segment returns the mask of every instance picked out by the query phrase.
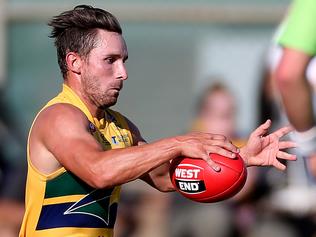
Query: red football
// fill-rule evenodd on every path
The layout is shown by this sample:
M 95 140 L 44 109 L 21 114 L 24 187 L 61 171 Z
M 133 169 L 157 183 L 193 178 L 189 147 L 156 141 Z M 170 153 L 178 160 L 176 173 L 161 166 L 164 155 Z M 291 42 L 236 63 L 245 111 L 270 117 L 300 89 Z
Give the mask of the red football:
M 216 154 L 210 154 L 211 159 L 217 163 L 222 169 L 218 172 L 214 171 L 204 160 L 185 157 L 180 157 L 173 160 L 170 166 L 170 175 L 174 188 L 185 197 L 195 201 L 208 203 L 221 201 L 230 198 L 239 192 L 244 185 L 247 177 L 247 170 L 243 161 L 239 155 L 234 159 L 229 158 Z

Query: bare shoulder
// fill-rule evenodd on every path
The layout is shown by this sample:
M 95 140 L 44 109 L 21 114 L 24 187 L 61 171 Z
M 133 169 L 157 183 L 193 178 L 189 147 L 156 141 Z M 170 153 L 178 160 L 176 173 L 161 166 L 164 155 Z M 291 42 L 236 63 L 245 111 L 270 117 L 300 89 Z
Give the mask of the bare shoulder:
M 82 111 L 78 108 L 70 104 L 64 103 L 57 103 L 46 108 L 40 112 L 37 118 L 36 123 L 41 122 L 50 121 L 54 121 L 62 118 L 63 120 L 74 117 L 79 118 L 86 119 L 86 117 Z
M 59 103 L 61 104 L 56 104 L 48 107 L 41 111 L 38 116 L 34 123 L 31 135 L 38 136 L 41 138 L 49 137 L 53 137 L 60 132 L 64 134 L 73 133 L 73 128 L 79 129 L 81 128 L 83 129 L 87 127 L 86 124 L 88 124 L 88 119 L 82 111 L 76 107 L 70 104 L 65 104 Z
M 45 174 L 48 174 L 53 172 L 62 166 L 58 158 L 55 154 L 58 149 L 62 147 L 62 143 L 67 143 L 68 138 L 79 136 L 76 134 L 88 133 L 88 119 L 82 111 L 70 104 L 56 104 L 46 108 L 39 113 L 34 123 L 30 134 L 29 143 L 30 158 L 33 165 L 40 171 Z

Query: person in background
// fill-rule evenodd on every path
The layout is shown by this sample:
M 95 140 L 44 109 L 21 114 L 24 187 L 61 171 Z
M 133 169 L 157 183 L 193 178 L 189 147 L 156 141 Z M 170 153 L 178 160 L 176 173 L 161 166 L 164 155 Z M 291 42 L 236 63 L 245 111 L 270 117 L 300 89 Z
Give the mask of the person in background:
M 246 202 L 254 189 L 257 173 L 256 167 L 248 168 L 248 175 L 246 183 L 244 187 L 236 196 L 229 200 L 217 203 L 207 204 L 202 205 L 188 200 L 178 194 L 174 194 L 171 216 L 172 219 L 170 227 L 172 237 L 223 237 L 238 236 L 242 231 L 244 223 L 236 219 L 237 212 L 241 209 L 242 203 Z M 237 111 L 236 99 L 232 92 L 225 85 L 220 78 L 211 77 L 213 83 L 203 91 L 198 100 L 196 108 L 196 115 L 191 130 L 198 132 L 206 132 L 218 134 L 223 134 L 232 141 L 232 143 L 238 147 L 242 147 L 246 143 L 246 139 L 240 135 L 236 125 Z
M 4 100 L 2 91 L 0 91 L 0 145 L 0 237 L 16 237 L 18 234 L 24 212 L 24 192 L 25 190 L 24 185 L 26 177 L 26 169 L 25 164 L 23 161 L 24 156 L 24 151 L 21 138 L 16 128 L 12 114 Z
M 282 51 L 281 58 L 275 70 L 275 76 L 276 84 L 279 90 L 286 113 L 289 121 L 297 131 L 293 137 L 300 145 L 301 151 L 307 156 L 316 151 L 316 131 L 315 120 L 312 102 L 312 89 L 306 78 L 307 69 L 312 57 L 316 55 L 316 1 L 312 0 L 294 0 L 282 25 L 276 40 L 279 45 L 282 46 Z
M 316 203 L 314 200 L 316 193 L 316 186 L 312 179 L 307 165 L 311 158 L 303 159 L 301 152 L 297 149 L 293 149 L 288 152 L 296 154 L 298 159 L 294 166 L 292 163 L 287 163 L 288 169 L 284 172 L 279 172 L 268 167 L 262 168 L 258 174 L 258 185 L 255 190 L 257 194 L 252 206 L 253 219 L 252 225 L 248 225 L 246 237 L 261 237 L 265 236 L 276 237 L 312 237 L 316 233 L 314 217 L 316 213 Z M 282 126 L 289 123 L 275 79 L 275 71 L 282 56 L 283 49 L 273 41 L 263 60 L 258 91 L 259 98 L 258 113 L 259 111 L 258 124 L 265 119 L 270 118 L 274 121 L 274 128 Z M 314 87 L 314 83 L 310 73 L 307 73 L 307 80 L 310 86 Z M 310 62 L 307 71 L 311 71 L 311 64 Z

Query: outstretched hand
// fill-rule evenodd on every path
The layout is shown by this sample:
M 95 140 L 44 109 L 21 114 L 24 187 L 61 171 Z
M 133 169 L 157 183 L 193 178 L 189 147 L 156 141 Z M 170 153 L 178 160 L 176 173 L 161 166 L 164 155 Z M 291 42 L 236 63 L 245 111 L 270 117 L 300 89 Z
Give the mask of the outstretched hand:
M 277 159 L 290 160 L 296 160 L 296 156 L 281 150 L 296 147 L 296 143 L 292 141 L 280 141 L 281 138 L 293 130 L 288 126 L 279 129 L 271 134 L 265 135 L 270 127 L 271 125 L 271 120 L 267 120 L 264 124 L 260 125 L 254 132 L 252 132 L 246 145 L 240 149 L 240 155 L 244 160 L 247 166 L 273 166 L 280 170 L 285 170 L 286 166 Z

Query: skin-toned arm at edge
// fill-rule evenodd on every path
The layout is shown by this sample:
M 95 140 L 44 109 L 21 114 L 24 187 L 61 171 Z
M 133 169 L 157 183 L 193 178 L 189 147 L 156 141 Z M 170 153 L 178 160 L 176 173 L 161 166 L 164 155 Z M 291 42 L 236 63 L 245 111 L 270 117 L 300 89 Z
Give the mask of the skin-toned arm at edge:
M 312 57 L 301 51 L 285 47 L 278 67 L 275 74 L 275 78 L 282 97 L 283 103 L 289 120 L 296 130 L 301 132 L 309 129 L 314 126 L 313 110 L 312 103 L 312 89 L 305 76 L 307 67 Z
M 236 147 L 229 142 L 224 136 L 202 133 L 193 133 L 164 139 L 148 144 L 121 149 L 103 151 L 100 145 L 88 131 L 88 121 L 85 115 L 78 109 L 73 106 L 66 104 L 57 104 L 47 108 L 41 112 L 34 124 L 30 137 L 30 156 L 32 164 L 41 172 L 47 174 L 52 173 L 62 166 L 76 175 L 90 185 L 96 188 L 104 188 L 111 187 L 131 181 L 138 178 L 166 162 L 178 156 L 187 156 L 195 158 L 204 158 L 210 165 L 217 166 L 214 162 L 210 160 L 208 154 L 215 152 L 230 157 L 238 151 Z

